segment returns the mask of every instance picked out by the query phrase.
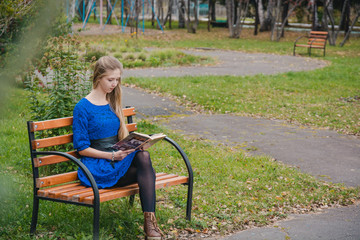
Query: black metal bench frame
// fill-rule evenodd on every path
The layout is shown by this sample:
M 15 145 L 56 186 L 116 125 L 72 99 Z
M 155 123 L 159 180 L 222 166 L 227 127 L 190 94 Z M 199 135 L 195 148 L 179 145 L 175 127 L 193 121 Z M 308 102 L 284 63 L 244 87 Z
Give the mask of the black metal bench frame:
M 85 165 L 81 161 L 75 157 L 71 155 L 64 152 L 50 151 L 37 151 L 33 149 L 32 143 L 35 139 L 34 131 L 32 128 L 33 121 L 27 121 L 30 148 L 30 152 L 32 164 L 33 178 L 33 205 L 32 218 L 30 230 L 31 235 L 35 234 L 38 219 L 39 203 L 40 200 L 45 200 L 83 206 L 93 208 L 93 239 L 99 239 L 99 225 L 100 207 L 100 203 L 99 190 L 95 181 L 92 175 Z M 38 194 L 39 189 L 37 186 L 37 180 L 39 177 L 39 170 L 34 163 L 34 159 L 40 155 L 56 155 L 64 157 L 76 164 L 79 168 L 83 170 L 90 182 L 94 197 L 93 204 L 89 204 L 80 202 L 76 202 L 53 198 L 40 196 Z M 169 143 L 178 151 L 182 158 L 187 168 L 188 176 L 188 182 L 182 185 L 188 185 L 187 199 L 186 216 L 187 220 L 191 221 L 192 196 L 193 188 L 193 173 L 191 165 L 189 160 L 186 154 L 183 150 L 175 141 L 168 137 L 165 137 L 164 140 Z M 127 117 L 128 124 L 133 122 L 132 115 Z M 130 195 L 130 203 L 132 206 L 134 199 L 134 195 Z

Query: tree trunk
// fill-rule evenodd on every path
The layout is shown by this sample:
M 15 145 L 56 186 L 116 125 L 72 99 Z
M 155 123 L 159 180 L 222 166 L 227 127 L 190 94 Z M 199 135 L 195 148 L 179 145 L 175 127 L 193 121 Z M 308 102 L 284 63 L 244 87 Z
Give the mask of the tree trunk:
M 258 33 L 258 26 L 260 22 L 259 21 L 259 6 L 258 4 L 259 0 L 254 0 L 255 16 L 254 31 L 254 35 L 257 35 Z
M 289 1 L 284 0 L 286 1 L 284 2 L 283 3 L 282 15 L 281 19 L 282 21 L 280 22 L 284 22 L 286 27 L 287 25 L 288 27 L 288 19 L 289 5 Z M 284 28 L 282 28 L 281 31 L 281 37 L 284 37 Z
M 151 20 L 152 27 L 154 27 L 155 19 L 155 15 L 153 10 L 152 10 L 154 7 L 154 0 L 151 0 L 151 11 L 152 15 Z M 122 0 L 126 2 L 128 0 Z
M 226 9 L 228 25 L 229 29 L 230 37 L 234 37 L 235 33 L 234 32 L 234 11 L 235 13 L 234 4 L 234 0 L 226 0 Z
M 165 26 L 167 22 L 167 20 L 170 18 L 171 19 L 172 8 L 173 4 L 173 0 L 169 0 L 168 5 L 168 10 L 165 18 L 163 22 L 162 21 L 162 26 Z M 169 26 L 170 28 L 172 27 L 170 26 Z
M 238 4 L 236 5 L 234 1 L 235 0 L 227 0 L 226 3 L 226 8 L 228 21 L 230 37 L 233 38 L 239 38 L 241 33 L 244 22 L 249 5 L 250 1 L 248 0 L 240 0 Z M 236 14 L 234 13 L 239 12 Z
M 262 0 L 256 0 L 258 4 L 258 9 L 259 19 L 260 29 L 261 27 L 264 23 L 265 19 L 265 15 L 264 8 L 262 2 Z M 261 32 L 261 29 L 260 30 Z
M 267 31 L 271 30 L 271 25 L 273 21 L 274 16 L 273 15 L 273 10 L 275 6 L 275 0 L 269 0 L 266 12 L 266 17 L 260 27 L 260 31 Z
M 185 2 L 182 0 L 180 0 L 178 4 L 179 20 L 179 26 L 177 27 L 181 28 L 185 28 Z
M 278 33 L 278 28 L 277 24 L 280 13 L 281 4 L 281 0 L 277 0 L 276 4 L 275 13 L 273 15 L 274 17 L 270 20 L 272 20 L 271 25 L 271 40 L 274 41 L 275 39 L 275 28 L 277 33 L 276 35 L 280 35 Z
M 350 36 L 352 30 L 354 26 L 358 20 L 360 16 L 360 3 L 356 3 L 355 8 L 355 9 L 357 13 L 357 14 L 352 23 L 352 24 L 346 34 L 343 40 L 340 44 L 340 47 L 343 47 L 345 43 L 348 39 Z
M 301 6 L 301 4 L 306 0 L 297 0 L 292 4 L 292 8 L 288 11 L 287 15 L 284 20 L 283 18 L 283 20 L 280 28 L 280 33 L 283 33 L 284 32 L 284 28 L 288 19 L 296 8 L 297 7 Z M 279 41 L 282 36 L 283 38 L 283 35 L 282 34 L 278 34 L 277 37 L 277 41 Z
M 328 35 L 329 43 L 331 46 L 335 46 L 336 42 L 336 37 L 335 24 L 333 10 L 333 0 L 326 0 L 324 8 L 324 13 L 326 14 L 327 18 L 330 22 L 331 27 L 332 28 L 328 29 Z M 328 25 L 327 21 L 326 20 L 326 25 Z
M 211 10 L 211 21 L 216 21 L 216 0 L 210 0 Z
M 318 13 L 318 9 L 317 0 L 312 0 L 312 29 L 314 31 L 321 30 L 320 23 L 319 25 Z
M 345 17 L 346 7 L 348 4 L 349 0 L 344 0 L 344 2 L 342 10 L 342 14 L 341 14 L 339 26 L 337 31 L 335 35 L 335 38 L 336 40 L 341 29 L 341 27 L 343 24 Z
M 112 5 L 111 0 L 108 0 L 107 3 L 107 19 L 109 19 L 108 23 L 111 24 L 112 24 L 112 20 L 111 15 L 112 17 L 112 10 L 111 12 Z

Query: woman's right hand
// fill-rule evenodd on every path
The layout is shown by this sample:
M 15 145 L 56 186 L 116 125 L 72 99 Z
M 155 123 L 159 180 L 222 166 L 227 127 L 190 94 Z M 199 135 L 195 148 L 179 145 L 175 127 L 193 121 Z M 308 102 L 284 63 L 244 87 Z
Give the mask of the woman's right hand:
M 121 150 L 114 152 L 114 160 L 119 161 L 123 160 L 127 155 L 135 151 L 134 149 L 129 149 L 131 150 L 127 150 L 123 151 Z

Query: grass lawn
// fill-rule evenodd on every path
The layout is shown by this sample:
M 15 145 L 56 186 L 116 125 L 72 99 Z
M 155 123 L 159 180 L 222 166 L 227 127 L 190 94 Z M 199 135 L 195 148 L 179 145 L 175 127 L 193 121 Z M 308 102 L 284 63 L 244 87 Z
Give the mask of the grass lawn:
M 328 66 L 322 69 L 305 72 L 291 72 L 274 75 L 234 76 L 215 77 L 204 76 L 169 78 L 130 78 L 125 81 L 146 89 L 155 90 L 161 93 L 169 93 L 179 99 L 183 103 L 189 105 L 196 105 L 207 110 L 220 113 L 232 113 L 242 115 L 258 116 L 268 118 L 284 119 L 294 123 L 332 129 L 345 133 L 360 135 L 360 39 L 353 37 L 343 48 L 328 46 L 326 58 L 319 57 L 323 52 L 318 52 L 314 56 L 329 62 Z M 173 30 L 163 35 L 145 35 L 136 40 L 144 46 L 181 48 L 204 47 L 251 52 L 258 52 L 280 54 L 292 54 L 293 40 L 302 33 L 286 33 L 286 38 L 277 43 L 269 41 L 269 33 L 261 33 L 257 36 L 252 36 L 252 30 L 244 29 L 242 39 L 229 39 L 225 29 L 215 29 L 210 33 L 205 30 L 200 30 L 198 34 L 187 34 L 185 30 Z M 106 36 L 86 37 L 89 42 L 100 44 L 102 40 L 111 41 L 116 45 L 120 45 L 127 39 L 132 40 L 127 34 L 119 36 Z
M 239 150 L 222 146 L 215 147 L 212 143 L 195 139 L 187 139 L 167 129 L 163 129 L 146 121 L 141 121 L 138 127 L 146 133 L 164 132 L 179 143 L 187 153 L 192 162 L 195 177 L 192 222 L 185 221 L 186 187 L 178 186 L 157 191 L 157 214 L 161 227 L 169 238 L 187 239 L 191 236 L 197 238 L 203 235 L 223 234 L 255 226 L 262 226 L 286 217 L 290 213 L 306 213 L 323 207 L 353 204 L 359 197 L 359 188 L 347 188 L 339 184 L 326 183 L 265 157 L 247 157 Z M 0 204 L 7 207 L 0 208 L 0 238 L 23 239 L 31 239 L 28 235 L 32 205 L 32 180 L 25 121 L 29 119 L 26 92 L 20 89 L 12 89 L 11 98 L 0 119 Z M 58 203 L 40 202 L 38 232 L 38 239 L 78 239 L 91 238 L 92 220 L 92 210 Z M 137 236 L 142 236 L 142 217 L 140 204 L 137 197 L 134 207 L 129 209 L 127 199 L 115 200 L 101 205 L 101 239 L 133 239 Z M 165 142 L 150 148 L 156 172 L 186 173 L 185 165 L 179 159 L 176 151 L 170 151 Z
M 268 157 L 249 157 L 238 149 L 222 146 L 215 146 L 207 141 L 187 138 L 172 131 L 153 124 L 147 121 L 141 121 L 138 128 L 147 133 L 163 132 L 178 142 L 189 156 L 194 172 L 194 190 L 192 223 L 185 221 L 186 187 L 178 186 L 157 191 L 157 213 L 159 224 L 169 239 L 181 239 L 198 238 L 202 235 L 211 236 L 217 234 L 224 234 L 255 226 L 262 226 L 284 218 L 291 213 L 304 213 L 331 206 L 352 204 L 360 198 L 360 188 L 348 188 L 342 185 L 320 181 L 309 175 L 301 173 L 296 169 L 281 164 Z M 202 108 L 216 112 L 230 112 L 243 115 L 255 115 L 285 119 L 303 124 L 327 127 L 355 134 L 359 134 L 359 103 L 354 96 L 360 96 L 359 76 L 359 41 L 353 38 L 351 43 L 344 48 L 330 47 L 326 59 L 332 63 L 328 68 L 308 72 L 290 73 L 270 76 L 205 78 L 198 77 L 150 79 L 152 78 L 126 79 L 126 82 L 178 96 L 186 95 L 185 104 L 191 102 Z M 21 89 L 15 88 L 11 90 L 9 102 L 2 110 L 0 118 L 0 205 L 5 207 L 0 207 L 0 238 L 19 239 L 30 239 L 28 234 L 31 217 L 32 201 L 32 183 L 26 124 L 29 119 L 27 93 Z M 226 31 L 220 29 L 211 34 L 204 31 L 202 36 L 173 30 L 169 34 L 145 36 L 139 39 L 144 46 L 185 48 L 197 46 L 283 54 L 291 52 L 291 42 L 295 35 L 278 43 L 267 41 L 263 35 L 255 40 L 250 36 L 235 40 L 227 38 Z M 92 223 L 92 213 L 90 209 L 55 203 L 41 202 L 37 239 L 91 239 Z M 101 205 L 100 227 L 101 239 L 133 239 L 143 237 L 141 226 L 143 221 L 140 204 L 137 196 L 134 208 L 129 208 L 127 199 L 115 200 Z M 177 153 L 168 149 L 166 143 L 159 143 L 150 149 L 156 172 L 186 173 L 185 165 L 179 161 Z M 102 44 L 102 39 L 120 47 L 129 36 L 119 36 L 82 37 L 94 44 Z M 199 89 L 209 89 L 206 92 Z

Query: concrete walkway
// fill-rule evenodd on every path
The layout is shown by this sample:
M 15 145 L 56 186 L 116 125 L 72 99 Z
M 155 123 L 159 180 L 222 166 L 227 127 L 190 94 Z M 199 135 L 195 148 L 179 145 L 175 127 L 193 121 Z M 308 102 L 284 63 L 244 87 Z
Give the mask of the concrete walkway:
M 194 76 L 214 75 L 216 76 L 231 75 L 236 76 L 262 74 L 272 74 L 293 71 L 298 71 L 311 70 L 324 67 L 328 64 L 320 59 L 315 59 L 303 57 L 287 56 L 283 56 L 271 54 L 253 53 L 246 53 L 234 51 L 212 50 L 195 49 L 184 51 L 186 53 L 199 56 L 208 56 L 216 59 L 218 63 L 212 66 L 173 67 L 165 68 L 153 68 L 133 69 L 129 69 L 124 72 L 124 77 L 161 77 Z
M 333 131 L 306 128 L 290 125 L 283 121 L 260 119 L 230 115 L 216 115 L 194 114 L 166 98 L 155 96 L 133 88 L 124 88 L 124 105 L 136 106 L 140 118 L 155 118 L 159 116 L 175 116 L 159 122 L 163 125 L 175 130 L 181 131 L 185 134 L 190 134 L 215 141 L 220 141 L 230 145 L 243 145 L 245 149 L 251 149 L 253 154 L 264 154 L 269 155 L 280 161 L 290 165 L 298 167 L 301 171 L 309 173 L 321 179 L 333 182 L 343 183 L 348 186 L 360 186 L 360 139 L 357 137 L 339 134 Z M 311 239 L 337 239 L 360 240 L 360 204 L 351 206 L 333 209 L 329 209 L 320 214 L 291 215 L 289 219 L 277 223 L 273 226 L 246 230 L 233 235 L 221 238 L 225 240 L 248 239 L 262 240 L 269 239 L 290 239 L 294 240 Z M 244 54 L 237 52 L 224 51 L 219 59 L 224 63 L 226 58 L 230 61 L 235 55 L 237 59 L 244 59 L 250 56 L 254 60 L 234 63 L 233 68 L 226 71 L 232 75 L 239 75 L 260 73 L 267 74 L 290 71 L 309 70 L 324 66 L 323 61 L 301 58 L 289 59 L 289 56 L 280 56 L 261 54 Z M 212 66 L 205 69 L 201 67 L 198 73 L 196 68 L 151 69 L 146 73 L 146 68 L 139 71 L 127 71 L 127 76 L 171 76 L 196 75 L 211 74 L 220 66 Z M 269 67 L 272 57 L 281 63 Z M 296 65 L 287 64 L 294 60 L 299 61 Z M 202 52 L 210 55 L 215 52 Z M 218 122 L 224 123 L 220 128 Z M 247 69 L 254 69 L 247 73 Z M 182 114 L 178 118 L 176 114 Z

